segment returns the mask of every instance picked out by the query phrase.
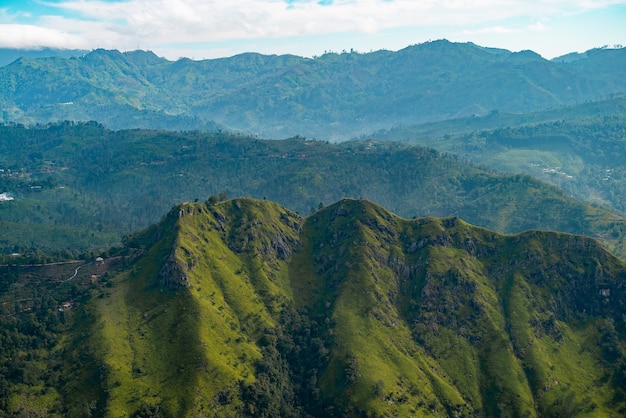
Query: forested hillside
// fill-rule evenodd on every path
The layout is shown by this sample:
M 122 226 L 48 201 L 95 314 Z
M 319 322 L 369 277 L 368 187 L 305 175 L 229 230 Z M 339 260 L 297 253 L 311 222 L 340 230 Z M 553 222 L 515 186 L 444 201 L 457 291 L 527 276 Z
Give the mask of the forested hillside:
M 86 50 L 64 49 L 51 48 L 31 49 L 0 48 L 0 66 L 5 66 L 18 59 L 23 57 L 34 58 L 45 58 L 56 57 L 69 58 L 82 56 L 90 52 Z
M 611 100 L 551 111 L 525 115 L 493 115 L 489 117 L 451 121 L 444 123 L 394 129 L 367 136 L 371 138 L 397 141 L 434 147 L 440 151 L 453 153 L 461 158 L 504 172 L 525 173 L 556 185 L 577 198 L 610 206 L 621 213 L 626 212 L 626 174 L 624 167 L 626 144 L 626 101 L 622 96 Z
M 228 58 L 198 61 L 183 59 L 172 62 L 145 51 L 127 52 L 96 50 L 79 57 L 22 58 L 0 69 L 0 102 L 2 106 L 1 120 L 28 124 L 64 120 L 84 121 L 96 120 L 113 129 L 128 128 L 177 129 L 213 129 L 217 123 L 233 129 L 268 138 L 283 138 L 298 135 L 332 141 L 346 139 L 380 129 L 474 115 L 485 115 L 494 111 L 519 113 L 600 99 L 626 91 L 623 70 L 626 60 L 626 49 L 594 49 L 571 59 L 549 61 L 530 51 L 516 52 L 442 40 L 411 46 L 396 52 L 387 51 L 327 53 L 317 58 L 304 58 L 290 55 L 270 56 L 249 53 Z
M 471 223 L 510 233 L 539 228 L 591 235 L 601 239 L 609 248 L 621 254 L 625 226 L 622 217 L 606 209 L 577 201 L 558 189 L 527 176 L 503 175 L 468 164 L 458 159 L 427 148 L 372 141 L 332 144 L 300 138 L 272 141 L 222 133 L 181 133 L 141 130 L 111 131 L 96 123 L 62 124 L 30 129 L 18 126 L 0 126 L 0 191 L 14 200 L 0 202 L 0 243 L 4 254 L 60 251 L 68 256 L 88 250 L 102 250 L 121 241 L 122 236 L 157 221 L 174 203 L 182 201 L 205 200 L 210 196 L 248 196 L 276 201 L 304 216 L 324 204 L 346 197 L 363 197 L 379 202 L 403 217 L 442 216 L 459 216 Z
M 618 416 L 626 413 L 626 341 L 624 317 L 626 266 L 590 238 L 561 233 L 535 231 L 506 236 L 468 224 L 457 218 L 403 219 L 368 201 L 348 199 L 330 205 L 305 218 L 273 202 L 249 199 L 178 204 L 159 224 L 131 237 L 117 257 L 85 265 L 72 276 L 61 266 L 6 267 L 14 280 L 1 290 L 0 411 L 8 416 L 132 416 L 193 417 L 206 415 L 263 417 L 348 416 Z M 39 286 L 25 286 L 39 279 Z

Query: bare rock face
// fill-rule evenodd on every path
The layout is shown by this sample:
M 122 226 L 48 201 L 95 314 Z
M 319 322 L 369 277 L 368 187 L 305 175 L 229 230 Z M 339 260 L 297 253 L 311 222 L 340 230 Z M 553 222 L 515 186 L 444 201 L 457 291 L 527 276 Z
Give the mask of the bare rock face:
M 173 253 L 164 262 L 161 268 L 158 276 L 158 280 L 161 285 L 162 286 L 171 290 L 176 290 L 189 287 L 189 279 L 187 275 L 186 269 L 177 262 Z

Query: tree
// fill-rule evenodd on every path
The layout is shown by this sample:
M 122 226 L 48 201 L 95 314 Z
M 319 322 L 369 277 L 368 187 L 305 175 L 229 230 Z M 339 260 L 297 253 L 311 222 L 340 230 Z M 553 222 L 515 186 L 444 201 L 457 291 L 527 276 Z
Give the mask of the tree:
M 214 205 L 218 203 L 218 197 L 214 195 L 211 195 L 205 203 L 207 207 L 213 206 Z

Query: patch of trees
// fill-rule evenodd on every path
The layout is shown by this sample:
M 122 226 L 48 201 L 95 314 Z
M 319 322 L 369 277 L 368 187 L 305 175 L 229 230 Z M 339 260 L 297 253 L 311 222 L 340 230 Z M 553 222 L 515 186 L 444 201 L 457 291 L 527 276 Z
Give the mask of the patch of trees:
M 322 397 L 318 380 L 328 364 L 331 341 L 327 328 L 305 311 L 299 312 L 292 308 L 287 307 L 281 313 L 279 324 L 276 328 L 266 329 L 259 342 L 261 346 L 262 358 L 256 366 L 256 381 L 251 384 L 241 383 L 242 398 L 244 405 L 244 414 L 254 417 L 272 417 L 276 416 L 287 417 L 342 416 L 341 412 L 332 407 L 336 402 Z

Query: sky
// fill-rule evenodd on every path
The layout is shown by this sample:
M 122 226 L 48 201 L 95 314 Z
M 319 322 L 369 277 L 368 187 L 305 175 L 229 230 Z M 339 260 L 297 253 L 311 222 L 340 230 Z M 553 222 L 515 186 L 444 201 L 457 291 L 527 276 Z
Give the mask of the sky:
M 79 49 L 153 50 L 157 55 L 173 60 L 181 58 L 204 59 L 232 56 L 244 52 L 257 52 L 265 54 L 292 54 L 309 57 L 318 56 L 327 52 L 395 50 L 432 40 L 445 39 L 455 42 L 472 42 L 482 46 L 508 49 L 512 51 L 532 50 L 549 59 L 571 52 L 583 52 L 593 48 L 626 46 L 626 0 L 310 0 L 0 0 L 0 48 L 38 49 L 43 47 Z

